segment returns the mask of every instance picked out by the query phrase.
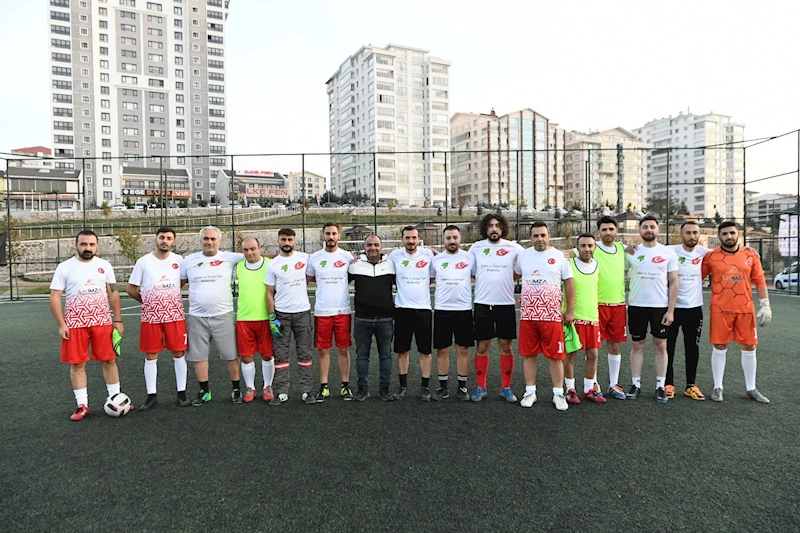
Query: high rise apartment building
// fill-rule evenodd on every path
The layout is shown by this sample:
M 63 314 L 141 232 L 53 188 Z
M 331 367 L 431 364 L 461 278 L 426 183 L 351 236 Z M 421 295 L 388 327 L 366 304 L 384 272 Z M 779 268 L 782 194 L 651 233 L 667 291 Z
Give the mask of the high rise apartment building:
M 530 108 L 499 116 L 492 110 L 489 114 L 455 113 L 450 120 L 452 150 L 450 164 L 450 176 L 451 200 L 453 204 L 475 205 L 479 203 L 494 204 L 503 203 L 516 205 L 518 199 L 526 208 L 539 209 L 545 207 L 557 193 L 558 189 L 555 182 L 557 158 L 548 149 L 559 145 L 557 125 L 549 123 L 548 119 Z
M 331 188 L 338 196 L 350 192 L 359 192 L 375 198 L 379 201 L 421 205 L 441 204 L 446 201 L 445 157 L 449 146 L 449 61 L 431 56 L 428 50 L 390 44 L 384 48 L 365 46 L 346 59 L 326 83 L 329 102 L 329 128 L 331 159 Z
M 216 174 L 226 163 L 227 144 L 225 86 L 225 24 L 228 14 L 228 0 L 48 0 L 49 43 L 51 78 L 51 131 L 55 157 L 88 159 L 57 162 L 58 167 L 82 166 L 86 181 L 87 205 L 120 202 L 123 187 L 121 166 L 185 169 L 190 177 L 187 186 L 194 200 L 213 199 Z
M 618 212 L 639 210 L 644 206 L 647 181 L 647 144 L 641 141 L 632 133 L 622 128 L 615 128 L 606 131 L 590 133 L 566 132 L 564 140 L 564 161 L 565 175 L 564 207 L 570 208 L 576 205 L 582 210 L 604 208 Z
M 741 220 L 744 215 L 744 157 L 741 143 L 744 139 L 744 125 L 735 123 L 730 116 L 712 113 L 701 115 L 680 112 L 677 116 L 651 121 L 632 131 L 655 149 L 649 153 L 647 162 L 648 176 L 647 196 L 667 196 L 667 179 L 669 179 L 669 194 L 679 202 L 684 202 L 690 214 L 711 217 L 718 213 L 724 218 Z

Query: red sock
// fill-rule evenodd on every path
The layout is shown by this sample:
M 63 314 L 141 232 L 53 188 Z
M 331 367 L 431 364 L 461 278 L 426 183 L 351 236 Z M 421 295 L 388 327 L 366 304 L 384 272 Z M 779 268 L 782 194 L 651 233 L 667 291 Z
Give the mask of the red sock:
M 479 387 L 486 389 L 486 376 L 488 369 L 489 363 L 489 359 L 488 355 L 476 355 L 475 360 L 476 382 Z
M 513 354 L 501 354 L 500 359 L 501 372 L 502 380 L 502 388 L 507 388 L 511 386 L 512 377 L 514 364 L 514 358 Z

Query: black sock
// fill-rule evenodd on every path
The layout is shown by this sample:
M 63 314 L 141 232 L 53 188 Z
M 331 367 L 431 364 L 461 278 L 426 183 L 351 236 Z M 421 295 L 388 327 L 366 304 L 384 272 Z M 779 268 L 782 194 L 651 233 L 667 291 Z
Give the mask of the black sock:
M 448 375 L 440 375 L 438 376 L 439 388 L 446 389 L 448 389 Z
M 148 393 L 147 396 L 148 399 L 153 398 L 157 397 L 155 393 L 151 394 Z
M 349 381 L 342 381 L 342 388 L 346 388 L 349 387 Z
M 428 388 L 430 378 L 428 377 L 424 377 L 422 378 L 421 379 L 421 386 L 424 388 Z
M 328 388 L 328 384 L 327 382 L 323 383 L 321 381 L 320 386 L 321 389 Z
M 232 389 L 235 390 L 240 389 L 240 380 L 231 380 L 232 385 Z
M 468 388 L 467 387 L 467 383 L 468 377 L 459 375 L 458 378 L 458 384 L 459 388 L 464 389 Z
M 398 374 L 400 387 L 407 387 L 407 374 Z
M 184 390 L 180 391 L 177 391 L 178 398 L 182 399 L 186 399 L 186 391 Z
M 198 383 L 205 394 L 206 393 L 210 392 L 209 386 L 209 382 L 207 381 L 202 381 Z

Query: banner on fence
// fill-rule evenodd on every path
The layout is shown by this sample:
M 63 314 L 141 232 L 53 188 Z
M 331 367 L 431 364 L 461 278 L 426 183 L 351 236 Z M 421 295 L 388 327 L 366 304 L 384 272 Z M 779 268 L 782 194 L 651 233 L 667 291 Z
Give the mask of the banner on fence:
M 798 256 L 798 215 L 788 215 L 781 215 L 779 230 L 779 250 L 781 256 Z

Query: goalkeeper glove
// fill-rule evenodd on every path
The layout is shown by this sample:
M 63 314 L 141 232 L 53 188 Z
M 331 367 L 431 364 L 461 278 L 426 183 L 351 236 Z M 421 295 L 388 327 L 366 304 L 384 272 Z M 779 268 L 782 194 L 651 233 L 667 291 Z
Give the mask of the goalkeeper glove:
M 270 313 L 268 316 L 271 334 L 276 338 L 281 338 L 283 335 L 281 330 L 282 325 L 280 321 L 276 319 L 275 313 Z
M 756 316 L 759 326 L 764 327 L 769 325 L 772 317 L 772 313 L 769 298 L 765 298 L 760 300 L 760 308 Z

